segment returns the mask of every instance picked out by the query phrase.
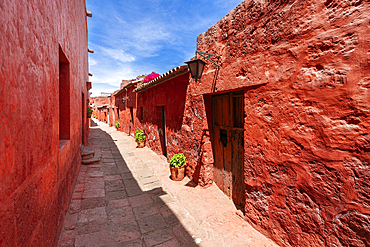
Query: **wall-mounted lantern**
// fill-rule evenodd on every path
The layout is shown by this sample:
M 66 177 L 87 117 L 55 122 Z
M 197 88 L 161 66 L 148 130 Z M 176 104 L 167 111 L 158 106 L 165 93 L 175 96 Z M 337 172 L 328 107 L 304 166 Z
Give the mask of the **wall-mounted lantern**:
M 202 75 L 204 67 L 206 63 L 203 61 L 199 59 L 196 59 L 191 61 L 185 62 L 188 65 L 190 73 L 191 73 L 191 77 L 195 79 L 200 79 Z
M 191 61 L 185 62 L 188 65 L 190 73 L 191 73 L 191 77 L 197 80 L 197 79 L 201 79 L 201 78 L 205 64 L 207 63 L 202 60 L 197 58 L 197 54 L 210 61 L 217 66 L 219 66 L 218 64 L 209 58 L 209 56 L 214 56 L 219 57 L 218 55 L 214 54 L 207 53 L 198 51 L 196 51 L 196 59 Z
M 124 97 L 122 98 L 122 102 L 124 105 L 126 101 L 129 100 L 129 97 Z

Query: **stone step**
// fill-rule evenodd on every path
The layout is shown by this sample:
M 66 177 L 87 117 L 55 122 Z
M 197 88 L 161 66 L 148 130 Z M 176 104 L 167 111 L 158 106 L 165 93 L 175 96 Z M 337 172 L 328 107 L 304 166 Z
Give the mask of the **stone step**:
M 82 158 L 83 160 L 93 158 L 94 156 L 94 154 L 82 154 Z
M 83 146 L 82 157 L 83 160 L 93 158 L 95 153 L 94 147 L 90 146 L 85 146 L 84 148 Z
M 99 157 L 91 157 L 93 158 L 84 159 L 83 158 L 81 162 L 83 165 L 87 165 L 95 163 L 100 162 L 101 158 Z

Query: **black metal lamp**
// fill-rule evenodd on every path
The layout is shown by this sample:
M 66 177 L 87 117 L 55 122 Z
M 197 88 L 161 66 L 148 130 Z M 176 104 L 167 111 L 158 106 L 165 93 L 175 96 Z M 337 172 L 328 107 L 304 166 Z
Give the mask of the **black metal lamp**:
M 125 104 L 125 102 L 130 98 L 126 96 L 122 98 L 122 103 Z
M 206 63 L 203 61 L 199 59 L 196 59 L 191 61 L 185 62 L 188 66 L 191 74 L 191 77 L 195 79 L 200 79 L 202 75 L 204 67 Z
M 219 57 L 218 55 L 208 53 L 197 51 L 196 52 L 196 59 L 191 61 L 185 62 L 187 64 L 191 74 L 191 77 L 197 80 L 197 79 L 201 79 L 201 78 L 205 64 L 207 63 L 201 60 L 202 59 L 197 59 L 197 54 L 198 54 L 206 59 L 210 61 L 217 66 L 220 66 L 212 60 L 211 61 L 210 56 L 214 56 Z

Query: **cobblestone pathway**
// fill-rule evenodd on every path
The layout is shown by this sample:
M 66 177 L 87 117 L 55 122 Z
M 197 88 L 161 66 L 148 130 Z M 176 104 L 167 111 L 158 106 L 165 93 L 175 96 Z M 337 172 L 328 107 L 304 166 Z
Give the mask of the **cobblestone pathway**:
M 186 178 L 180 182 L 172 181 L 169 177 L 169 171 L 168 164 L 164 158 L 157 155 L 148 148 L 137 149 L 133 138 L 103 123 L 94 123 L 90 130 L 89 145 L 94 146 L 96 155 L 101 155 L 101 161 L 95 164 L 81 167 L 80 172 L 73 196 L 59 241 L 59 246 L 154 246 L 167 246 L 171 247 L 184 246 L 278 246 L 255 230 L 251 226 L 238 216 L 237 211 L 233 203 L 214 185 L 206 189 L 196 186 Z

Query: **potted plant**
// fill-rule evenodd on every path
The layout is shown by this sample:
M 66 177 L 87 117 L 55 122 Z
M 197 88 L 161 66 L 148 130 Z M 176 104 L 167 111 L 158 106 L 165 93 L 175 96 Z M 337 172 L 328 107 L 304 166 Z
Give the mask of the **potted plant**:
M 109 127 L 112 127 L 112 123 L 109 123 Z
M 146 138 L 143 130 L 141 129 L 142 130 L 137 130 L 135 134 L 135 142 L 137 142 L 137 146 L 140 148 L 143 148 L 145 144 L 145 140 Z
M 87 107 L 87 118 L 91 118 L 91 117 L 93 110 L 89 107 Z
M 118 131 L 120 127 L 120 123 L 117 121 L 116 120 L 115 127 L 117 131 Z
M 177 153 L 179 154 L 175 154 L 170 160 L 170 163 L 169 163 L 171 175 L 172 180 L 177 181 L 182 181 L 185 175 L 185 168 L 187 163 L 186 158 L 183 153 Z

